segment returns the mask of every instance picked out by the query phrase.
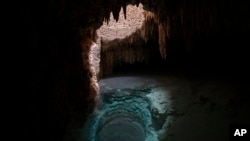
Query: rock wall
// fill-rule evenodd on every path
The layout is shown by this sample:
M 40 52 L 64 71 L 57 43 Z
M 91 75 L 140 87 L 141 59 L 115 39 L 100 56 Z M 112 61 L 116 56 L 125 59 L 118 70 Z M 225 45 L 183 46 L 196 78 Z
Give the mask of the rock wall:
M 89 54 L 89 46 L 80 46 L 87 40 L 93 37 L 88 33 L 82 37 L 80 32 L 89 29 L 96 30 L 102 25 L 103 21 L 109 21 L 111 11 L 117 21 L 122 6 L 126 16 L 126 5 L 130 3 L 136 5 L 143 4 L 145 9 L 154 13 L 160 30 L 159 34 L 159 46 L 163 57 L 170 56 L 168 59 L 179 59 L 175 55 L 186 49 L 181 47 L 180 52 L 175 44 L 181 41 L 185 43 L 188 51 L 193 55 L 190 61 L 196 61 L 202 59 L 208 62 L 216 69 L 226 63 L 229 71 L 231 67 L 245 72 L 244 74 L 248 73 L 247 65 L 249 60 L 247 48 L 249 36 L 242 35 L 249 32 L 249 5 L 248 1 L 227 0 L 181 0 L 175 1 L 167 0 L 133 0 L 129 1 L 125 0 L 66 0 L 48 1 L 40 0 L 36 1 L 26 0 L 12 4 L 4 14 L 9 18 L 3 20 L 8 24 L 3 27 L 9 31 L 5 34 L 8 38 L 6 47 L 9 51 L 6 54 L 8 62 L 4 69 L 8 69 L 6 74 L 7 78 L 4 83 L 8 85 L 6 93 L 10 101 L 6 109 L 9 121 L 7 130 L 10 131 L 9 138 L 19 137 L 28 140 L 62 140 L 66 131 L 69 121 L 79 119 L 84 120 L 93 109 L 94 97 L 91 93 L 90 82 L 91 74 L 90 67 L 82 65 L 87 62 L 86 54 Z M 128 62 L 136 60 L 143 60 L 144 53 L 138 53 L 143 57 L 136 58 L 133 54 L 131 58 L 122 57 L 121 61 L 127 60 Z M 137 38 L 138 33 L 135 33 L 135 40 L 141 40 L 138 42 L 144 44 L 144 40 Z M 137 45 L 128 43 L 123 44 L 133 48 Z M 148 52 L 139 46 L 138 51 Z M 18 127 L 18 131 L 14 137 L 13 133 Z M 104 73 L 110 69 L 103 67 Z M 220 41 L 219 45 L 215 46 L 216 41 Z M 135 51 L 127 51 L 128 55 Z M 191 68 L 200 65 L 194 64 Z M 217 66 L 212 65 L 217 62 Z M 217 35 L 215 39 L 213 35 Z M 233 44 L 233 47 L 228 46 Z
M 148 35 L 138 34 L 143 39 L 151 38 L 151 40 L 157 40 L 158 44 L 154 47 L 158 47 L 162 58 L 166 60 L 166 63 L 157 63 L 161 64 L 161 67 L 170 66 L 180 69 L 198 70 L 211 71 L 215 72 L 219 70 L 222 73 L 227 72 L 231 67 L 243 70 L 247 69 L 245 65 L 247 58 L 247 54 L 245 53 L 247 50 L 244 44 L 250 44 L 246 41 L 249 37 L 247 33 L 250 30 L 249 25 L 249 19 L 247 15 L 249 11 L 249 4 L 245 1 L 240 1 L 242 2 L 232 0 L 230 1 L 202 1 L 195 0 L 191 1 L 179 0 L 175 2 L 169 1 L 159 1 L 141 0 L 143 1 L 131 1 L 126 3 L 138 5 L 138 2 L 142 3 L 145 10 L 151 11 L 151 18 L 153 18 L 152 23 L 142 27 L 141 31 L 150 32 L 150 29 L 158 29 L 158 31 Z M 110 69 L 117 64 L 124 62 L 123 59 L 116 58 L 117 63 L 111 63 L 110 59 L 107 59 L 111 64 L 104 68 L 106 70 Z M 112 7 L 109 11 L 114 12 L 119 11 L 119 7 Z M 132 46 L 145 46 L 145 44 L 141 44 L 141 42 L 134 42 L 138 45 L 129 45 Z M 109 47 L 119 46 L 116 41 Z M 131 52 L 128 58 L 133 61 L 133 56 Z M 113 51 L 113 54 L 119 54 L 118 48 L 117 50 Z M 122 3 L 118 3 L 122 7 Z M 106 44 L 104 48 L 108 48 Z M 235 74 L 237 72 L 229 72 Z M 118 20 L 119 16 L 115 19 Z M 115 11 L 114 8 L 118 8 Z M 115 15 L 119 15 L 117 12 Z M 104 17 L 108 18 L 110 17 L 106 16 Z M 108 70 L 107 73 L 111 73 Z M 235 10 L 238 12 L 233 12 Z
M 6 130 L 9 134 L 7 134 L 9 140 L 16 140 L 18 139 L 42 141 L 42 140 L 55 141 L 63 140 L 68 124 L 71 120 L 77 118 L 86 119 L 87 115 L 93 110 L 93 100 L 86 99 L 90 95 L 88 74 L 86 69 L 84 69 L 80 43 L 81 41 L 79 21 L 75 20 L 74 12 L 77 8 L 73 3 L 77 1 L 35 1 L 22 1 L 16 3 L 7 14 L 8 19 L 4 20 L 9 24 L 4 28 L 8 29 L 8 36 L 6 49 L 10 50 L 6 54 L 7 59 L 6 74 L 7 89 L 6 94 L 8 99 L 8 103 L 6 107 L 5 113 L 8 126 Z

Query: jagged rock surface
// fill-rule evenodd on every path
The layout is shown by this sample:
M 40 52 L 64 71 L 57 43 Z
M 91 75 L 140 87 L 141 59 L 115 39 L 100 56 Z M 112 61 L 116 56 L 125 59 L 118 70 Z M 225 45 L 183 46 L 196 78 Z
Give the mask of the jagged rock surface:
M 91 92 L 90 82 L 92 74 L 88 64 L 85 59 L 90 50 L 91 42 L 95 42 L 93 31 L 95 31 L 102 25 L 104 21 L 108 22 L 110 18 L 110 12 L 112 12 L 116 20 L 119 20 L 119 12 L 122 6 L 126 15 L 126 5 L 130 4 L 137 5 L 141 2 L 146 10 L 148 10 L 155 14 L 159 29 L 159 47 L 164 58 L 183 61 L 186 58 L 180 58 L 188 51 L 192 56 L 191 61 L 202 60 L 203 64 L 198 63 L 187 67 L 191 68 L 209 66 L 208 68 L 213 68 L 218 72 L 221 67 L 228 66 L 222 72 L 230 76 L 238 74 L 245 78 L 245 74 L 249 73 L 247 67 L 249 56 L 246 47 L 249 46 L 248 40 L 249 34 L 243 35 L 245 33 L 249 33 L 250 24 L 249 15 L 249 2 L 244 0 L 240 1 L 236 0 L 139 0 L 59 0 L 46 1 L 42 0 L 35 1 L 27 0 L 16 2 L 6 11 L 8 26 L 4 28 L 10 31 L 6 35 L 10 37 L 7 48 L 11 50 L 7 54 L 9 62 L 7 67 L 3 67 L 9 69 L 6 82 L 10 85 L 7 90 L 7 94 L 10 98 L 10 104 L 7 115 L 10 115 L 10 122 L 7 130 L 11 131 L 10 138 L 13 137 L 13 132 L 18 127 L 25 128 L 18 131 L 16 137 L 23 138 L 27 140 L 39 140 L 56 141 L 62 140 L 69 122 L 74 118 L 84 120 L 93 109 L 95 94 Z M 130 58 L 122 59 L 121 61 L 127 60 L 132 61 L 136 59 L 132 54 Z M 238 72 L 232 71 L 232 68 L 237 68 Z M 178 61 L 177 66 L 182 65 Z M 103 68 L 104 71 L 110 68 Z M 215 42 L 222 41 L 218 44 Z

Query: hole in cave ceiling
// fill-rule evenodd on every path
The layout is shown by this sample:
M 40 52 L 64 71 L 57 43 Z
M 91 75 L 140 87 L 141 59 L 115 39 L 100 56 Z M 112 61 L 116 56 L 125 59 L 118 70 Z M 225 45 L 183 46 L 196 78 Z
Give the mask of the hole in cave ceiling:
M 103 24 L 98 31 L 97 29 L 98 36 L 105 40 L 111 41 L 117 38 L 120 39 L 122 39 L 130 35 L 138 29 L 140 29 L 141 28 L 144 21 L 144 16 L 143 14 L 144 10 L 142 4 L 139 4 L 139 6 L 128 5 L 126 11 L 126 19 L 124 14 L 123 9 L 121 9 L 119 15 L 120 15 L 119 19 L 116 23 L 116 21 L 114 18 L 112 13 L 110 13 L 110 20 L 108 23 L 104 22 L 103 23 Z M 124 15 L 124 16 L 120 16 L 122 15 Z

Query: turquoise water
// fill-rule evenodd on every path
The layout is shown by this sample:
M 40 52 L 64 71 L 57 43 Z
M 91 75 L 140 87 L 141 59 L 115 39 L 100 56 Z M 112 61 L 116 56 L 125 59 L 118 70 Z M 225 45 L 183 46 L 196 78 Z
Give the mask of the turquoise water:
M 215 141 L 228 140 L 228 126 L 232 123 L 249 123 L 249 103 L 241 92 L 241 87 L 236 88 L 229 84 L 211 80 L 201 79 L 188 79 L 164 76 L 160 77 L 148 76 L 118 76 L 104 79 L 99 82 L 100 88 L 100 102 L 93 113 L 89 117 L 87 123 L 80 114 L 74 118 L 68 128 L 66 139 L 65 141 L 167 141 L 192 141 L 196 140 L 211 141 Z
M 114 140 L 125 141 L 158 141 L 157 136 L 152 124 L 153 124 L 151 112 L 151 103 L 149 99 L 144 95 L 150 92 L 150 89 L 119 89 L 111 92 L 105 93 L 102 94 L 102 100 L 100 108 L 96 109 L 92 115 L 90 116 L 85 128 L 83 139 L 89 141 L 110 141 Z

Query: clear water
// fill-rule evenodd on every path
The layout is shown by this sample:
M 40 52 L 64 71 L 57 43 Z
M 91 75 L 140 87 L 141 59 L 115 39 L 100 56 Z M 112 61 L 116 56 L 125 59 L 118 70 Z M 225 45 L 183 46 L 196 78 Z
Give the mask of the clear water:
M 84 140 L 91 141 L 135 141 L 158 141 L 156 132 L 153 127 L 152 114 L 151 116 L 152 106 L 151 102 L 145 94 L 150 93 L 150 89 L 120 89 L 112 91 L 106 93 L 102 93 L 102 103 L 100 108 L 96 109 L 92 115 L 90 116 L 85 128 Z

